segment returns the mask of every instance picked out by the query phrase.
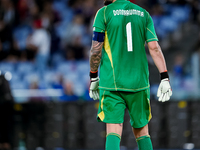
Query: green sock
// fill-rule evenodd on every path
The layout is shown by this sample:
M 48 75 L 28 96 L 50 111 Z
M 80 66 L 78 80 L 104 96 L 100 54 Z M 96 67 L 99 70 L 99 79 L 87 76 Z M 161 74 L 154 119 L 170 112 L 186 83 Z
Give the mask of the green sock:
M 121 136 L 119 134 L 113 133 L 109 133 L 108 135 L 107 133 L 106 142 L 106 150 L 120 150 L 120 144 Z
M 152 143 L 149 135 L 145 135 L 147 136 L 143 136 L 136 139 L 138 145 L 138 149 L 141 150 L 153 150 Z

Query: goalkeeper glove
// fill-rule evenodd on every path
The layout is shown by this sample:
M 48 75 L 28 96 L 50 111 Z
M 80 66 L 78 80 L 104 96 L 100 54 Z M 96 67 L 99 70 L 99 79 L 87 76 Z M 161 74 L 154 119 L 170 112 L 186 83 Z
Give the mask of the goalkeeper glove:
M 164 102 L 169 100 L 171 95 L 172 95 L 172 90 L 170 85 L 169 78 L 167 71 L 165 72 L 160 73 L 161 77 L 161 82 L 158 88 L 157 95 L 157 97 L 159 97 L 158 101 Z
M 99 99 L 99 88 L 98 90 L 99 82 L 98 71 L 94 73 L 92 72 L 90 72 L 90 89 L 89 94 L 90 98 L 94 98 L 92 99 L 97 100 Z

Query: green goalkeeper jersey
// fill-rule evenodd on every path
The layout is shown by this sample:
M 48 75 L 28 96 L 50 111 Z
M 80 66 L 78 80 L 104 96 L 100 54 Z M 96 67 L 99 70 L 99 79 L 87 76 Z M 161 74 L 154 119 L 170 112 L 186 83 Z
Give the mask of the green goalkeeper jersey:
M 124 0 L 117 0 L 111 4 L 100 9 L 98 11 L 94 20 L 93 31 L 98 32 L 105 32 L 104 45 L 102 51 L 102 57 L 100 67 L 100 79 L 99 88 L 101 89 L 113 91 L 127 91 L 134 92 L 143 90 L 149 88 L 149 79 L 148 62 L 146 57 L 145 46 L 145 42 L 158 41 L 155 31 L 153 22 L 151 17 L 148 12 L 144 9 L 128 1 Z

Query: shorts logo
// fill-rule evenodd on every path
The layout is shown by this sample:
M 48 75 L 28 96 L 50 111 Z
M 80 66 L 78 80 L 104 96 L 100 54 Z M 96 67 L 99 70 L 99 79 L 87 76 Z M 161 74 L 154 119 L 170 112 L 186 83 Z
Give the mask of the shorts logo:
M 138 10 L 133 9 L 129 10 L 124 10 L 118 9 L 120 10 L 113 10 L 113 12 L 114 16 L 121 15 L 128 16 L 133 15 L 137 15 L 143 17 L 144 17 L 144 12 L 142 12 Z

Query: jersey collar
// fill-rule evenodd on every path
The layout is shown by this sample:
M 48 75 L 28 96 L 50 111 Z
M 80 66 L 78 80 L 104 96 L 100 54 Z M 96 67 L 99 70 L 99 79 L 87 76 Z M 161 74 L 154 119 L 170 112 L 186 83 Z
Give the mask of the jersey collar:
M 128 1 L 126 0 L 115 0 L 118 1 Z

